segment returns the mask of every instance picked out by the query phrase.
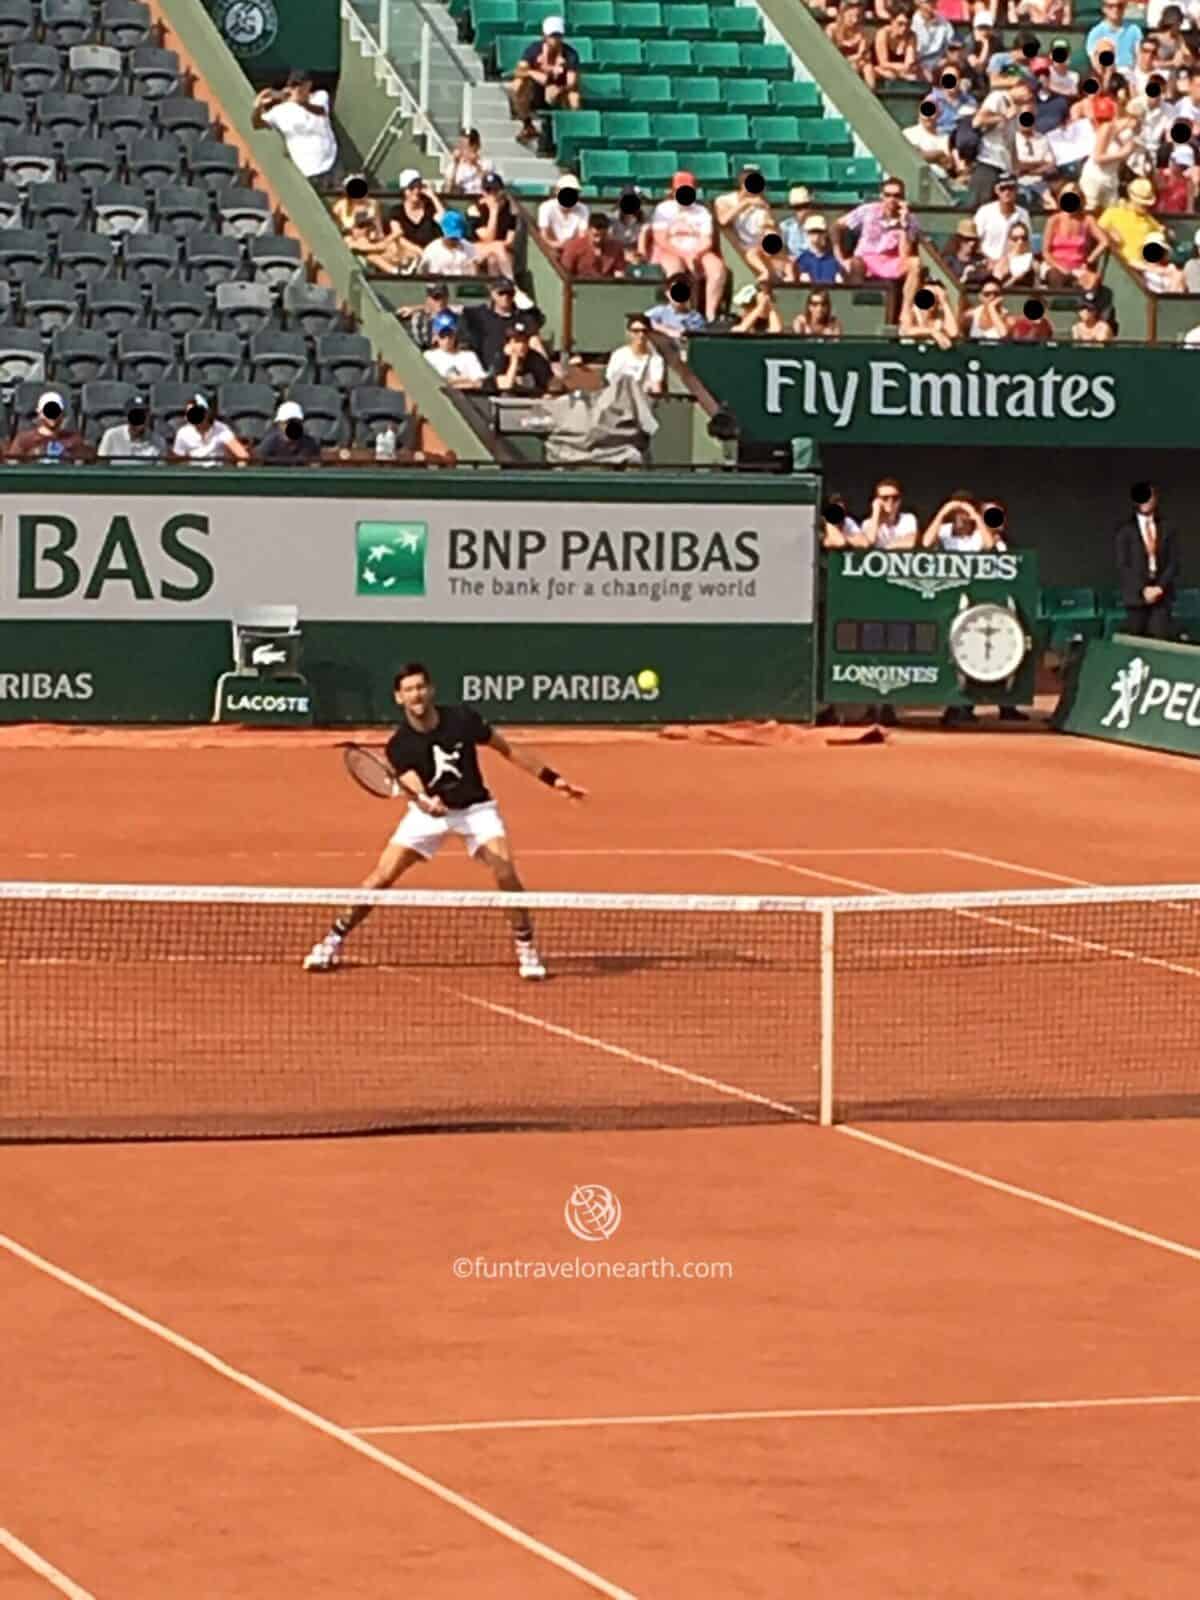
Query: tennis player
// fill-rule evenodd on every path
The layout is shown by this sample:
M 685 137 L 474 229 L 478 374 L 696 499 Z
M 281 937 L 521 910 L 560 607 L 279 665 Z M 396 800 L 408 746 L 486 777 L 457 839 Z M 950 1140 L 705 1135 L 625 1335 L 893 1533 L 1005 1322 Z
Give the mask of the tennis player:
M 464 838 L 470 855 L 491 870 L 498 890 L 519 893 L 524 889 L 511 853 L 503 818 L 479 770 L 478 747 L 485 746 L 571 800 L 582 800 L 587 792 L 567 781 L 528 750 L 516 750 L 469 705 L 436 705 L 430 672 L 422 663 L 410 662 L 401 667 L 394 680 L 394 697 L 403 710 L 403 721 L 387 745 L 386 756 L 410 802 L 407 812 L 363 886 L 370 889 L 388 888 L 413 866 L 431 860 L 451 833 Z M 346 936 L 370 914 L 371 906 L 346 907 L 304 961 L 305 969 L 324 972 L 337 966 Z M 536 948 L 531 920 L 526 909 L 510 912 L 520 978 L 542 980 L 547 974 Z

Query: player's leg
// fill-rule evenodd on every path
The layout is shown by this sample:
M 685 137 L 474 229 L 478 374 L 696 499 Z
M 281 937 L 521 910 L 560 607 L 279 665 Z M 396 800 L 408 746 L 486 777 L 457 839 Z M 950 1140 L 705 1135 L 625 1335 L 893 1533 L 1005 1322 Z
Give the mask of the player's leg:
M 405 818 L 382 853 L 375 867 L 361 885 L 367 889 L 387 889 L 414 866 L 432 858 L 446 832 L 442 819 L 426 817 L 414 808 Z M 338 966 L 345 938 L 371 913 L 371 905 L 356 904 L 344 907 L 336 917 L 329 931 L 312 949 L 304 962 L 305 969 L 313 971 L 326 971 Z M 410 824 L 409 820 L 414 814 L 421 822 Z
M 521 894 L 524 889 L 499 812 L 495 807 L 476 808 L 481 815 L 474 822 L 473 836 L 467 838 L 471 855 L 491 872 L 497 888 L 506 893 Z M 539 980 L 546 977 L 546 969 L 537 951 L 531 916 L 525 907 L 515 907 L 507 914 L 513 931 L 519 975 L 527 980 Z

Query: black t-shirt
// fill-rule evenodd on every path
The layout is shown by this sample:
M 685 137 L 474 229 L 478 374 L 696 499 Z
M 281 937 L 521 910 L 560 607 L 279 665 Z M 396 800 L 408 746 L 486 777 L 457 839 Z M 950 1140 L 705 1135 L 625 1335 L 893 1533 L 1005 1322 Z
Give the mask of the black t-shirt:
M 425 248 L 436 239 L 441 237 L 442 232 L 432 201 L 426 197 L 422 200 L 422 218 L 414 222 L 402 203 L 393 211 L 391 219 L 399 228 L 404 238 L 411 244 Z
M 508 371 L 509 357 L 502 347 L 493 360 L 484 385 L 484 392 L 495 395 L 510 396 L 514 398 L 540 398 L 546 395 L 553 376 L 551 366 L 538 351 L 532 348 L 526 350 L 519 369 L 516 385 L 510 390 L 500 390 L 496 380 Z
M 489 801 L 492 797 L 484 782 L 478 762 L 477 746 L 489 744 L 493 729 L 474 708 L 464 705 L 435 706 L 438 719 L 435 727 L 427 732 L 415 728 L 405 719 L 389 741 L 386 754 L 395 771 L 400 775 L 413 770 L 421 777 L 427 791 L 443 801 L 448 808 L 457 810 Z
M 476 353 L 485 369 L 490 367 L 507 340 L 513 316 L 503 317 L 489 304 L 476 304 L 465 307 L 462 316 L 462 329 L 465 341 Z
M 305 433 L 295 440 L 288 437 L 281 428 L 275 427 L 265 436 L 259 448 L 259 458 L 262 462 L 285 466 L 310 463 L 320 458 L 320 445 L 312 436 Z

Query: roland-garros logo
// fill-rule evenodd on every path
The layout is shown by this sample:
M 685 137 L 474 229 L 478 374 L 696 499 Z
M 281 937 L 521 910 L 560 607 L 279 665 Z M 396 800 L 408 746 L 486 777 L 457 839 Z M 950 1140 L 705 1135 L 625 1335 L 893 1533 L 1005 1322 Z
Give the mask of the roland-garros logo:
M 1019 573 L 1018 558 L 1012 554 L 993 553 L 971 554 L 940 552 L 874 550 L 865 552 L 847 551 L 843 559 L 842 575 L 849 579 L 865 578 L 885 581 L 895 586 L 915 591 L 924 599 L 932 599 L 942 592 L 985 581 L 1015 581 Z

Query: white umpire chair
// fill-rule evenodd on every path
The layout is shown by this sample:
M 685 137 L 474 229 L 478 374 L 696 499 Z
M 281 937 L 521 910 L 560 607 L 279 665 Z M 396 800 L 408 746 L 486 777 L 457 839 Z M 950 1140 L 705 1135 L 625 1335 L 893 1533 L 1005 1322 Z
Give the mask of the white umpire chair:
M 297 605 L 261 605 L 243 610 L 231 622 L 233 669 L 220 675 L 216 687 L 213 721 L 251 722 L 272 725 L 310 725 L 312 720 L 311 697 L 302 669 L 303 641 Z

